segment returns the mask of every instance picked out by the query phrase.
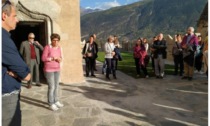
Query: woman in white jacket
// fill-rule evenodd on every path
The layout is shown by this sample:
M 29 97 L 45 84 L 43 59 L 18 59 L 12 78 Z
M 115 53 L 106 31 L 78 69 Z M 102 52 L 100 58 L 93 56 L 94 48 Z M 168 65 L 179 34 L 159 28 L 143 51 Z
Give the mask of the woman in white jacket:
M 113 42 L 114 38 L 113 36 L 109 36 L 108 41 L 109 42 L 106 42 L 104 47 L 105 53 L 105 58 L 107 66 L 106 75 L 106 77 L 109 81 L 110 79 L 109 75 L 111 72 L 112 69 L 113 76 L 115 80 L 116 78 L 115 63 L 115 59 L 113 58 L 115 54 L 114 50 L 115 48 L 115 46 Z

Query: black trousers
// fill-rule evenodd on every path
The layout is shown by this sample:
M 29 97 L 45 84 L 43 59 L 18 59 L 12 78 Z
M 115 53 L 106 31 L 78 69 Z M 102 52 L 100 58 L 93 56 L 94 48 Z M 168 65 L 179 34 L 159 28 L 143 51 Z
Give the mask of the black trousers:
M 96 58 L 94 61 L 94 70 L 96 70 Z
M 116 60 L 115 59 L 107 58 L 106 59 L 107 66 L 106 73 L 106 77 L 109 77 L 109 75 L 112 71 L 113 76 L 116 76 L 116 65 L 115 67 L 116 63 Z
M 151 59 L 152 63 L 152 68 L 155 72 L 155 67 L 154 58 L 152 55 Z
M 195 66 L 196 70 L 200 71 L 202 67 L 202 55 L 198 56 L 196 56 L 195 59 Z
M 86 74 L 88 77 L 89 73 L 90 71 L 92 76 L 93 74 L 94 76 L 94 69 L 95 59 L 90 57 L 86 57 L 85 59 L 86 63 Z
M 140 69 L 139 58 L 135 58 L 135 62 L 136 70 L 137 74 L 140 75 Z
M 118 60 L 116 58 L 115 63 L 115 70 L 118 70 Z
M 13 94 L 13 95 L 2 97 L 2 126 L 21 126 L 21 118 L 20 101 L 20 94 Z
M 135 62 L 137 74 L 140 75 L 140 69 L 142 69 L 142 71 L 143 71 L 145 76 L 148 75 L 148 74 L 146 66 L 140 65 L 139 62 L 140 59 L 139 58 L 135 58 Z
M 175 64 L 174 69 L 174 74 L 178 74 L 178 68 L 179 70 L 179 74 L 182 75 L 183 73 L 184 66 L 183 59 L 183 55 L 176 55 L 178 56 L 174 56 L 174 66 Z

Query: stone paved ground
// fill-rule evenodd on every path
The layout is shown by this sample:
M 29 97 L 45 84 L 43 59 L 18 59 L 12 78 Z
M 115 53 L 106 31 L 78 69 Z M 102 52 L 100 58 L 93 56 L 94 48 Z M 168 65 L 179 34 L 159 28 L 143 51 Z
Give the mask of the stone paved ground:
M 195 80 L 190 82 L 186 80 L 180 80 L 181 77 L 167 76 L 162 80 L 154 78 L 144 79 L 135 79 L 119 71 L 117 73 L 118 79 L 116 80 L 106 81 L 100 71 L 97 71 L 97 78 L 87 78 L 86 82 L 77 84 L 62 84 L 60 87 L 60 100 L 65 106 L 61 109 L 55 112 L 48 109 L 47 98 L 47 85 L 43 85 L 42 87 L 36 87 L 34 86 L 29 90 L 24 87 L 22 89 L 21 99 L 22 117 L 22 126 L 154 126 L 208 126 L 208 91 L 207 78 L 203 75 L 195 75 Z M 98 69 L 101 70 L 101 63 L 98 64 Z

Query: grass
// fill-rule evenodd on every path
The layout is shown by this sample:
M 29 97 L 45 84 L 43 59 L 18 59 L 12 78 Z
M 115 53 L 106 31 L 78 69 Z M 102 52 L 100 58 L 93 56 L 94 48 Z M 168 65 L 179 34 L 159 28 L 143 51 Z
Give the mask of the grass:
M 128 52 L 122 52 L 121 54 L 123 58 L 123 61 L 119 61 L 118 64 L 118 70 L 119 70 L 135 78 L 136 78 L 136 71 L 135 64 L 133 56 L 133 54 Z M 165 67 L 165 74 L 168 75 L 172 75 L 174 70 L 174 69 L 173 65 L 170 65 L 166 64 Z M 100 52 L 99 51 L 97 60 L 101 62 L 104 62 L 104 54 L 105 56 L 104 52 Z M 154 73 L 153 71 L 152 73 L 152 67 L 151 62 L 150 62 L 147 68 L 149 76 L 155 76 Z M 139 77 L 144 77 L 143 72 L 142 70 L 141 72 L 141 76 Z

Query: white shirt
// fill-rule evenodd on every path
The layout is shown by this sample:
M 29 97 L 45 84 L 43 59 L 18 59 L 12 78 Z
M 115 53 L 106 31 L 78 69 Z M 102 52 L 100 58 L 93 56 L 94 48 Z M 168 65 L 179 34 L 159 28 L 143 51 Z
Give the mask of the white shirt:
M 106 42 L 104 47 L 105 53 L 105 58 L 111 58 L 112 59 L 113 58 L 112 53 L 113 52 L 115 47 L 114 43 L 112 43 Z
M 150 44 L 146 43 L 144 44 L 146 52 L 148 51 L 149 45 Z

